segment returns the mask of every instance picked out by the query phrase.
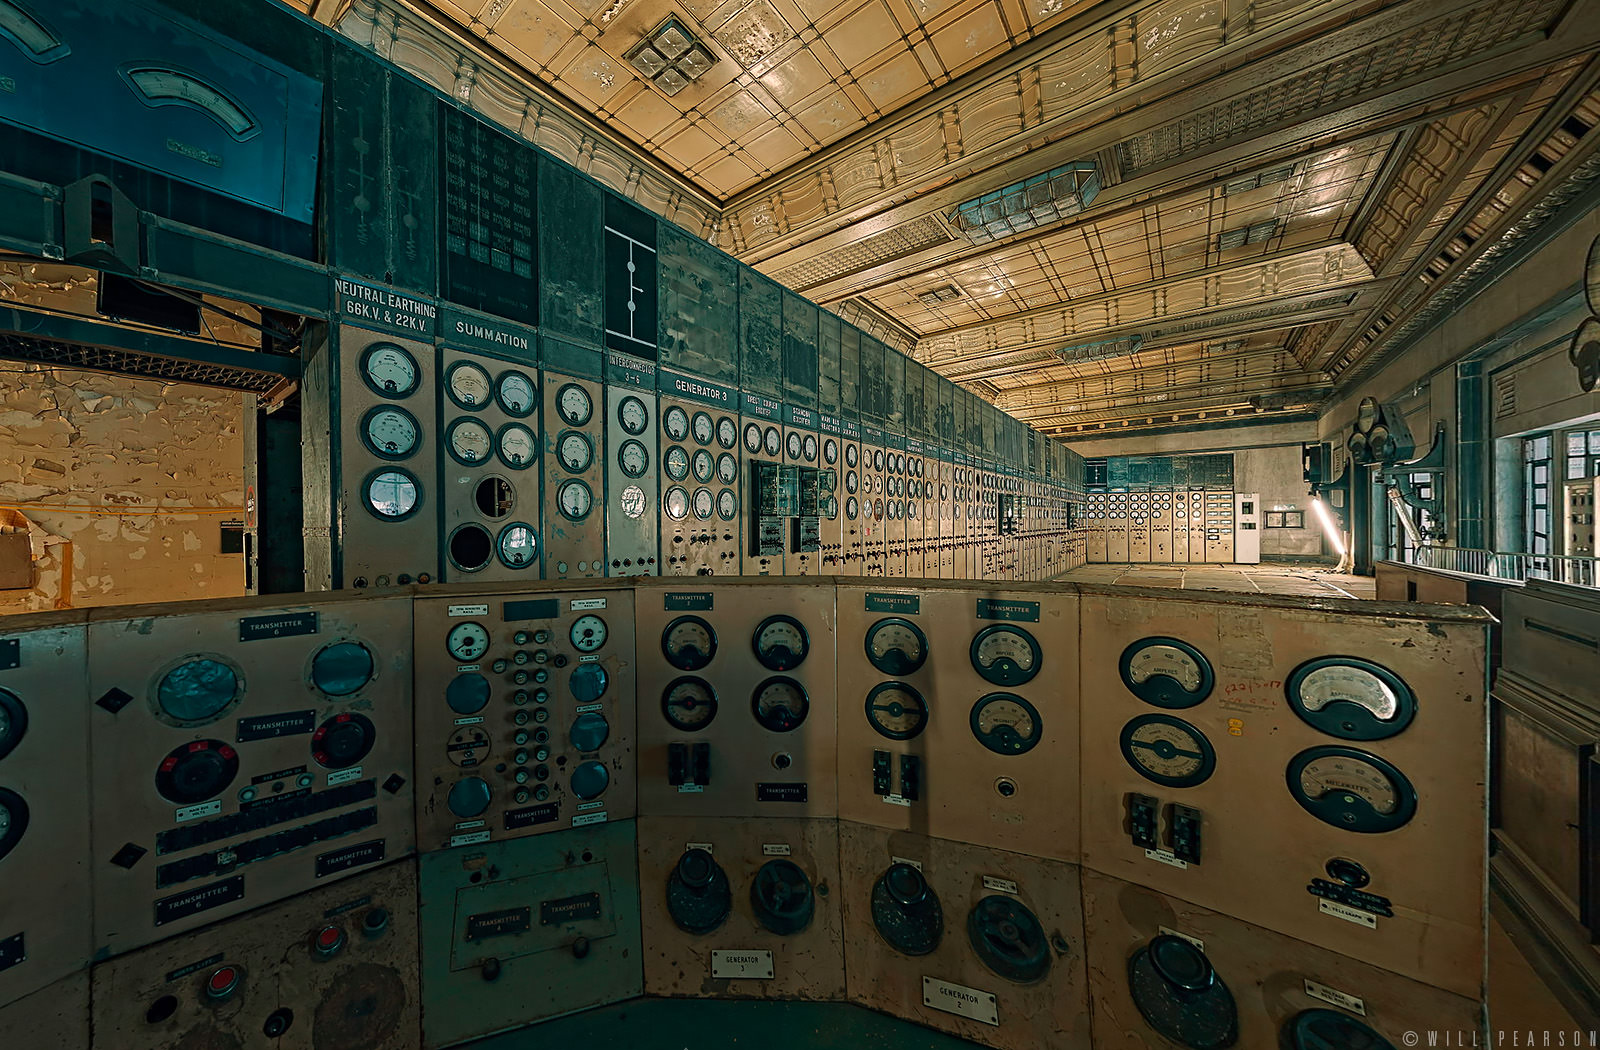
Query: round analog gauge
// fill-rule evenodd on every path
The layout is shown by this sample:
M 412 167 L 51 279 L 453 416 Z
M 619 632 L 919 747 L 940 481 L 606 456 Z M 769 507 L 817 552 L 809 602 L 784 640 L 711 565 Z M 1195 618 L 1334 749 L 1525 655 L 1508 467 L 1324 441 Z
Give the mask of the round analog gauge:
M 392 343 L 375 343 L 363 353 L 361 361 L 362 376 L 367 385 L 375 392 L 391 398 L 405 398 L 418 388 L 420 373 L 416 361 L 407 351 Z
M 882 673 L 897 677 L 911 674 L 922 667 L 928 655 L 926 635 L 914 622 L 898 617 L 890 617 L 878 621 L 868 630 L 865 641 L 866 654 L 871 664 Z
M 26 707 L 17 695 L 5 689 L 0 689 L 0 758 L 11 752 L 22 739 L 27 729 L 28 719 Z
M 488 373 L 480 366 L 472 362 L 460 361 L 448 368 L 446 379 L 446 390 L 450 398 L 460 407 L 474 410 L 484 408 L 491 398 L 492 386 Z
M 1321 731 L 1344 739 L 1369 741 L 1391 737 L 1403 731 L 1416 715 L 1416 701 L 1413 692 L 1402 679 L 1381 665 L 1353 657 L 1323 657 L 1306 662 L 1293 671 L 1284 685 L 1290 706 L 1301 719 Z
M 688 671 L 700 670 L 708 665 L 716 653 L 717 641 L 714 629 L 702 618 L 695 616 L 680 616 L 669 623 L 663 632 L 661 642 L 662 651 L 668 663 L 679 670 Z
M 28 807 L 23 797 L 8 789 L 0 788 L 0 860 L 10 853 L 21 840 L 28 826 L 30 816 Z
M 618 466 L 628 478 L 638 478 L 644 475 L 649 465 L 649 454 L 644 444 L 636 439 L 629 438 L 618 450 Z
M 538 553 L 537 533 L 526 523 L 516 522 L 503 527 L 497 539 L 497 552 L 500 559 L 507 567 L 515 569 L 525 568 L 535 563 Z
M 402 470 L 389 469 L 375 472 L 369 476 L 364 486 L 364 498 L 367 509 L 382 520 L 391 521 L 403 520 L 415 512 L 420 502 L 420 490 L 414 477 Z
M 1215 768 L 1215 754 L 1208 740 L 1196 727 L 1171 715 L 1148 714 L 1131 719 L 1123 728 L 1120 739 L 1123 756 L 1146 779 L 1169 787 L 1193 787 L 1207 780 Z
M 492 456 L 494 448 L 494 438 L 487 426 L 475 417 L 462 417 L 451 424 L 447 432 L 447 449 L 457 462 L 470 467 L 481 465 Z
M 314 686 L 326 695 L 337 697 L 349 696 L 364 687 L 372 678 L 376 668 L 372 652 L 364 645 L 355 641 L 340 641 L 324 646 L 312 658 L 309 676 Z
M 670 441 L 681 442 L 687 438 L 689 431 L 689 418 L 686 410 L 675 405 L 667 408 L 662 419 L 663 430 Z
M 626 433 L 636 436 L 642 435 L 648 427 L 648 411 L 644 403 L 640 398 L 630 395 L 623 398 L 618 406 L 618 421 Z
M 673 486 L 667 490 L 662 505 L 669 519 L 676 521 L 682 521 L 687 517 L 689 510 L 689 496 L 687 490 L 681 486 Z
M 241 683 L 237 671 L 230 665 L 214 658 L 197 656 L 185 660 L 165 673 L 157 684 L 156 699 L 162 713 L 171 721 L 189 725 L 197 725 L 212 721 L 242 695 Z
M 969 654 L 972 665 L 982 678 L 994 684 L 1009 687 L 1021 685 L 1033 679 L 1039 671 L 1042 661 L 1042 648 L 1031 634 L 1019 627 L 993 624 L 978 632 L 970 644 Z
M 717 700 L 714 691 L 708 682 L 699 677 L 685 676 L 672 681 L 662 694 L 662 713 L 669 724 L 681 731 L 692 732 L 704 729 L 714 718 L 717 712 Z
M 745 449 L 752 454 L 758 454 L 762 448 L 762 434 L 761 427 L 755 423 L 747 423 L 743 432 L 743 441 Z
M 581 653 L 593 653 L 604 645 L 608 636 L 607 626 L 603 619 L 593 614 L 587 614 L 578 618 L 573 624 L 569 633 L 570 640 L 576 650 Z
M 648 498 L 641 486 L 635 485 L 630 485 L 623 488 L 618 501 L 625 516 L 633 520 L 641 519 L 648 508 Z
M 789 671 L 799 666 L 806 658 L 809 652 L 809 637 L 803 625 L 792 616 L 778 614 L 767 617 L 757 627 L 753 635 L 752 642 L 755 653 L 762 666 L 774 671 Z
M 820 505 L 823 515 L 826 519 L 831 521 L 837 519 L 839 510 L 837 498 L 830 496 L 826 496 L 820 501 Z
M 838 460 L 838 443 L 836 439 L 830 437 L 824 441 L 823 448 L 823 454 L 825 462 L 829 465 L 835 465 Z
M 591 396 L 584 388 L 574 383 L 569 383 L 562 386 L 557 392 L 556 405 L 558 414 L 568 426 L 578 427 L 587 424 L 592 417 L 593 407 Z
M 757 686 L 752 695 L 752 711 L 759 724 L 772 732 L 790 732 L 799 727 L 804 721 L 809 711 L 809 699 L 805 689 L 797 680 L 784 676 L 775 676 L 765 680 Z
M 808 462 L 815 462 L 817 455 L 817 438 L 813 435 L 805 435 L 803 443 L 803 451 L 804 459 Z
M 906 513 L 906 518 L 914 519 L 918 517 L 918 505 L 915 500 L 907 502 Z
M 881 449 L 875 449 L 873 452 L 873 469 L 876 471 L 882 471 L 884 468 L 884 455 Z
M 867 695 L 865 708 L 868 721 L 881 736 L 896 740 L 909 740 L 921 733 L 926 724 L 928 716 L 927 704 L 921 694 L 909 684 L 891 681 L 878 684 Z
M 415 418 L 408 412 L 396 406 L 380 405 L 368 411 L 363 418 L 361 431 L 363 442 L 371 452 L 382 458 L 394 460 L 403 459 L 413 454 L 420 444 L 421 436 L 420 428 Z
M 525 373 L 515 370 L 508 370 L 499 376 L 496 386 L 496 398 L 500 406 L 507 414 L 518 417 L 525 417 L 533 411 L 536 392 L 533 380 Z
M 1042 735 L 1042 722 L 1038 712 L 1026 699 L 1011 693 L 993 693 L 980 698 L 970 712 L 970 726 L 975 737 L 988 750 L 1001 755 L 1017 755 L 1031 750 L 1039 741 Z
M 845 477 L 845 489 L 848 494 L 856 493 L 859 489 L 859 477 L 855 470 L 847 470 Z
M 763 446 L 768 456 L 777 457 L 782 450 L 782 440 L 779 430 L 774 427 L 767 427 L 763 432 Z
M 737 427 L 733 419 L 727 416 L 722 416 L 717 419 L 716 428 L 717 442 L 724 449 L 731 450 L 737 446 Z
M 696 518 L 702 520 L 710 520 L 715 510 L 715 499 L 710 489 L 701 487 L 694 492 L 692 502 L 692 509 Z
M 718 456 L 716 466 L 716 473 L 719 480 L 725 485 L 733 485 L 738 478 L 738 466 L 737 459 L 729 453 L 724 452 Z
M 581 480 L 574 479 L 563 482 L 558 491 L 558 506 L 562 515 L 572 521 L 580 521 L 587 517 L 592 508 L 593 496 L 590 487 Z
M 714 438 L 714 425 L 711 416 L 703 411 L 698 411 L 693 416 L 691 429 L 696 442 L 702 445 L 710 445 Z
M 711 453 L 703 449 L 699 449 L 694 452 L 692 459 L 692 467 L 695 478 L 702 483 L 710 482 L 715 472 L 714 460 Z
M 850 520 L 854 520 L 860 516 L 860 506 L 857 497 L 853 496 L 849 496 L 846 501 L 845 508 L 845 517 Z
M 573 431 L 567 431 L 560 436 L 557 447 L 559 459 L 563 468 L 570 473 L 581 473 L 589 469 L 593 460 L 593 447 L 586 435 Z
M 511 423 L 501 428 L 498 437 L 498 454 L 503 463 L 514 469 L 525 469 L 533 463 L 536 449 L 535 437 L 528 428 L 519 423 Z
M 892 520 L 898 520 L 901 516 L 901 503 L 897 500 L 890 500 L 888 504 L 888 517 Z
M 664 457 L 663 463 L 665 471 L 672 480 L 682 480 L 687 477 L 690 466 L 689 455 L 682 446 L 674 445 L 669 447 Z
M 872 507 L 873 518 L 880 521 L 884 518 L 884 501 L 881 497 L 873 500 Z
M 455 625 L 449 632 L 446 639 L 447 650 L 451 656 L 459 661 L 468 662 L 476 660 L 487 652 L 491 640 L 486 629 L 479 623 L 468 621 Z
M 1208 659 L 1191 644 L 1171 637 L 1153 636 L 1135 641 L 1124 650 L 1119 661 L 1119 670 L 1123 683 L 1135 696 L 1155 706 L 1170 709 L 1192 708 L 1206 699 L 1214 688 L 1215 676 Z
M 725 521 L 731 521 L 735 518 L 738 508 L 738 502 L 737 497 L 732 489 L 724 489 L 719 492 L 717 499 L 717 511 L 720 518 Z
M 848 444 L 845 448 L 845 459 L 847 467 L 853 468 L 858 466 L 859 462 L 859 446 L 852 444 Z
M 1320 820 L 1336 828 L 1363 833 L 1379 833 L 1395 830 L 1410 821 L 1416 812 L 1417 798 L 1412 784 L 1394 765 L 1375 755 L 1345 746 L 1322 746 L 1303 751 L 1290 761 L 1286 774 L 1289 791 L 1302 807 Z

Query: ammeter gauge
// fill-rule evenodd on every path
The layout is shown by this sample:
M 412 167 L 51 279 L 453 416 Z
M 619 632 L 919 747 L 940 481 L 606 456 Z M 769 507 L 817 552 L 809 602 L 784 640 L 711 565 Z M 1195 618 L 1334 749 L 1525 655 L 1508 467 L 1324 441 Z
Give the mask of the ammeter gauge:
M 1192 787 L 1204 782 L 1215 770 L 1215 752 L 1200 729 L 1176 717 L 1150 713 L 1130 720 L 1123 728 L 1120 739 L 1121 750 L 1128 763 L 1146 779 L 1169 787 Z
M 533 411 L 536 388 L 533 380 L 525 373 L 515 370 L 508 370 L 499 376 L 496 386 L 496 398 L 500 406 L 507 414 L 517 417 L 526 417 Z
M 1170 709 L 1192 708 L 1206 699 L 1214 688 L 1215 678 L 1210 662 L 1198 649 L 1186 642 L 1170 637 L 1152 636 L 1135 641 L 1124 650 L 1119 661 L 1119 670 L 1123 683 L 1135 696 L 1155 706 Z
M 760 683 L 755 689 L 752 696 L 752 711 L 758 723 L 772 732 L 791 732 L 801 725 L 809 712 L 809 698 L 803 686 L 795 679 L 784 676 L 774 676 Z
M 790 671 L 802 664 L 809 653 L 809 637 L 803 625 L 794 617 L 779 614 L 765 618 L 757 627 L 753 635 L 752 643 L 757 658 L 763 667 L 775 671 Z
M 704 446 L 712 443 L 714 436 L 714 426 L 711 416 L 703 411 L 698 411 L 693 415 L 691 431 L 697 443 Z
M 480 624 L 470 621 L 456 624 L 449 632 L 446 639 L 447 649 L 451 656 L 460 661 L 467 662 L 477 660 L 487 652 L 490 640 L 487 630 Z
M 592 653 L 603 647 L 608 639 L 608 629 L 604 619 L 589 613 L 578 618 L 572 625 L 569 632 L 569 637 L 572 644 L 579 653 Z
M 689 434 L 689 420 L 688 413 L 681 407 L 674 405 L 668 407 L 663 414 L 662 423 L 664 432 L 669 439 L 674 442 L 683 442 Z
M 688 453 L 682 446 L 674 445 L 668 448 L 663 457 L 663 463 L 665 471 L 670 479 L 677 481 L 682 481 L 687 477 L 690 465 Z
M 699 731 L 709 725 L 716 715 L 718 706 L 715 693 L 710 684 L 700 677 L 685 676 L 676 679 L 668 685 L 662 696 L 662 712 L 668 723 L 678 730 L 689 732 Z
M 898 677 L 910 674 L 921 668 L 927 659 L 927 638 L 915 623 L 899 617 L 892 617 L 877 621 L 868 630 L 865 641 L 866 655 L 873 666 L 885 674 Z
M 1408 726 L 1416 714 L 1417 704 L 1413 692 L 1400 677 L 1378 664 L 1356 657 L 1330 656 L 1310 660 L 1295 669 L 1285 683 L 1287 699 L 1294 712 L 1309 725 L 1332 736 L 1350 740 L 1373 741 L 1395 736 Z
M 662 651 L 668 663 L 679 670 L 690 671 L 700 670 L 707 666 L 715 655 L 717 647 L 716 633 L 709 623 L 698 616 L 680 616 L 669 623 L 663 632 L 661 642 Z
M 636 479 L 644 475 L 649 465 L 649 454 L 644 444 L 636 439 L 629 439 L 624 442 L 618 450 L 618 465 L 625 476 Z
M 557 393 L 556 404 L 558 415 L 568 426 L 579 427 L 586 425 L 592 417 L 593 407 L 592 398 L 584 388 L 574 383 L 569 383 L 562 386 Z
M 362 441 L 372 453 L 384 459 L 399 460 L 411 456 L 421 444 L 421 430 L 415 418 L 404 409 L 391 405 L 379 405 L 368 411 L 362 419 L 361 428 Z
M 717 442 L 723 449 L 731 450 L 737 446 L 737 427 L 732 417 L 722 416 L 717 419 Z
M 973 667 L 982 678 L 994 684 L 1007 687 L 1015 687 L 1032 680 L 1038 673 L 1042 663 L 1042 653 L 1040 645 L 1030 633 L 1019 627 L 994 623 L 984 628 L 976 634 L 970 645 L 969 656 Z
M 573 431 L 568 431 L 559 437 L 557 446 L 559 459 L 562 466 L 569 473 L 581 473 L 589 469 L 593 460 L 593 447 L 586 435 Z
M 463 417 L 454 421 L 448 428 L 446 442 L 449 453 L 455 460 L 465 466 L 474 467 L 485 463 L 493 453 L 494 439 L 488 427 L 475 417 Z
M 593 500 L 592 491 L 584 481 L 574 479 L 563 482 L 558 491 L 558 506 L 561 514 L 569 520 L 580 521 L 587 517 L 592 508 Z
M 416 390 L 419 384 L 420 371 L 415 360 L 408 351 L 392 343 L 375 343 L 363 353 L 361 360 L 362 378 L 371 390 L 384 396 L 397 399 L 407 397 Z
M 503 463 L 514 469 L 525 469 L 533 463 L 536 450 L 536 441 L 532 433 L 527 427 L 517 423 L 510 423 L 501 428 L 498 435 L 498 453 Z
M 623 398 L 618 404 L 618 421 L 624 431 L 633 436 L 642 436 L 648 426 L 649 413 L 644 403 L 639 397 L 630 395 Z
M 445 386 L 448 396 L 460 407 L 471 410 L 482 409 L 488 404 L 492 394 L 492 384 L 488 373 L 480 366 L 471 362 L 461 361 L 452 365 L 447 372 Z

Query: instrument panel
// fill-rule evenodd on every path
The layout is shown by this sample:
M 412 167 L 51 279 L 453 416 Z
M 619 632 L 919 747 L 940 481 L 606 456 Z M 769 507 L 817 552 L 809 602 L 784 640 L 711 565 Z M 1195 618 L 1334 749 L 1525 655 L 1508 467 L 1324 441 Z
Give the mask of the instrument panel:
M 543 455 L 545 574 L 546 579 L 585 579 L 607 576 L 605 515 L 607 470 L 610 452 L 605 446 L 604 405 L 600 383 L 547 371 L 542 376 L 544 391 L 542 451 Z M 518 448 L 524 438 L 518 434 Z

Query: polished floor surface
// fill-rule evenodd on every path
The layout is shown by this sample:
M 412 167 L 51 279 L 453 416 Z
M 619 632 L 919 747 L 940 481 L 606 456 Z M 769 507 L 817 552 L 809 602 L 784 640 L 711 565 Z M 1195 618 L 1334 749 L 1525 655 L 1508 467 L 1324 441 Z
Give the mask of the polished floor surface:
M 1373 578 L 1336 573 L 1320 566 L 1283 563 L 1270 563 L 1255 565 L 1233 564 L 1141 564 L 1089 564 L 1073 569 L 1058 578 L 1065 581 L 1196 590 L 1217 590 L 1247 593 L 1291 594 L 1370 599 L 1374 597 Z

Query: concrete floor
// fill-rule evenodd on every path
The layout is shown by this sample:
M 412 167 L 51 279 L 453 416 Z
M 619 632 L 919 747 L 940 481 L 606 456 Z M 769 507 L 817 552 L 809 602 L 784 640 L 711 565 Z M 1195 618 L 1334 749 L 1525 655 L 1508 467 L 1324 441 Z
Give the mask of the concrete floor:
M 1337 574 L 1317 566 L 1271 563 L 1258 565 L 1218 564 L 1088 564 L 1069 571 L 1059 578 L 1065 581 L 1183 589 L 1219 590 L 1249 593 L 1295 594 L 1370 599 L 1374 597 L 1374 580 L 1370 577 Z

